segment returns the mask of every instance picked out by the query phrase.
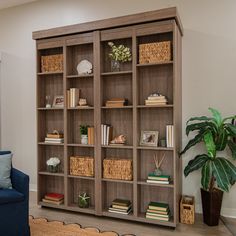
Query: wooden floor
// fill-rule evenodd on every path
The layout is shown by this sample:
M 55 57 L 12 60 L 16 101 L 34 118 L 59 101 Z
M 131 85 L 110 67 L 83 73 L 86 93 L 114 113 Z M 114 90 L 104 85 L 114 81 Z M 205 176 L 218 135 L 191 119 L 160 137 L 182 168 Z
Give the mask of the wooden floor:
M 41 208 L 37 206 L 36 201 L 36 194 L 33 192 L 31 192 L 30 197 L 30 215 L 34 216 L 35 218 L 40 217 L 46 218 L 49 220 L 57 220 L 62 221 L 66 223 L 79 223 L 82 227 L 86 227 L 90 226 L 99 228 L 102 231 L 115 231 L 121 235 L 131 233 L 137 236 L 194 236 L 198 236 L 202 235 L 206 236 L 231 236 L 233 235 L 225 226 L 221 221 L 218 227 L 208 227 L 202 223 L 201 215 L 197 215 L 196 223 L 192 226 L 188 225 L 180 224 L 178 226 L 175 230 L 164 227 L 160 227 L 152 225 L 137 223 L 128 222 L 109 218 L 101 217 L 97 217 L 84 214 L 75 213 L 67 212 L 69 211 L 56 210 L 48 208 Z

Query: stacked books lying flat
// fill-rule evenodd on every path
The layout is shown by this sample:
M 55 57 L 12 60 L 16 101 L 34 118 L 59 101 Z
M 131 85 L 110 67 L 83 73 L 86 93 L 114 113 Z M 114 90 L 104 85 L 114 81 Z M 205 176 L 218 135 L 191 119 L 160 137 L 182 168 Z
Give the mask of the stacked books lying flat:
M 94 127 L 88 127 L 88 144 L 90 145 L 94 145 Z
M 166 146 L 169 147 L 174 147 L 174 129 L 173 125 L 167 125 L 166 128 Z
M 106 101 L 106 102 L 105 106 L 108 107 L 121 107 L 126 106 L 128 105 L 128 101 L 127 99 L 119 98 L 113 98 L 113 99 Z
M 115 213 L 127 215 L 132 211 L 132 205 L 130 201 L 129 200 L 119 199 L 115 199 L 112 203 L 112 205 L 110 206 L 108 211 L 112 213 Z
M 109 145 L 111 140 L 112 140 L 113 127 L 111 125 L 103 124 L 101 126 L 101 144 L 104 145 Z
M 169 221 L 170 219 L 170 212 L 169 205 L 167 203 L 155 202 L 150 202 L 146 213 L 146 218 L 159 220 L 164 221 Z
M 55 193 L 47 193 L 42 200 L 43 202 L 57 205 L 60 205 L 64 203 L 64 196 L 63 194 Z
M 170 184 L 170 176 L 168 175 L 156 175 L 153 173 L 149 173 L 147 181 L 148 183 L 161 184 Z
M 149 95 L 149 96 L 145 101 L 145 105 L 165 105 L 167 104 L 167 100 L 166 97 L 158 93 L 156 93 Z
M 58 133 L 58 134 L 53 133 L 49 133 L 46 135 L 45 142 L 46 143 L 64 143 L 64 139 L 63 136 L 64 138 L 63 134 Z

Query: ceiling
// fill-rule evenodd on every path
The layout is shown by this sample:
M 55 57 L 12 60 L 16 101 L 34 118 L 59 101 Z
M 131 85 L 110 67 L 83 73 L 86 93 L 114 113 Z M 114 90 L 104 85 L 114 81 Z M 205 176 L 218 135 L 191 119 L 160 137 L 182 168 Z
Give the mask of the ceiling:
M 27 3 L 37 1 L 35 0 L 0 0 L 0 9 L 2 9 L 11 7 L 21 5 Z

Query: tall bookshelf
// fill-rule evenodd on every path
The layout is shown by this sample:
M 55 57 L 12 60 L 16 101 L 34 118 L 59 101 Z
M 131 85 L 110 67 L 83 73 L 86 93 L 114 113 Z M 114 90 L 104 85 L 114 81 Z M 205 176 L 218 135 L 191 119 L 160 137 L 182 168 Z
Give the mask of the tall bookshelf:
M 34 32 L 32 37 L 36 40 L 37 54 L 37 121 L 38 133 L 37 137 L 38 149 L 38 204 L 45 207 L 57 208 L 91 214 L 175 227 L 178 222 L 178 211 L 181 192 L 181 165 L 178 155 L 181 145 L 181 115 L 182 111 L 181 84 L 181 48 L 182 26 L 175 7 L 160 10 L 76 25 L 41 31 Z M 169 62 L 148 64 L 139 64 L 139 44 L 167 41 L 171 41 L 172 49 L 172 58 Z M 103 168 L 102 163 L 104 158 L 111 157 L 129 159 L 133 161 L 133 181 L 107 179 L 103 178 Z M 69 108 L 65 105 L 61 108 L 45 108 L 45 95 L 64 95 L 65 104 L 67 104 L 66 91 L 72 87 L 81 89 L 81 96 L 86 98 L 90 106 L 86 108 Z M 140 146 L 139 143 L 141 130 L 159 130 L 159 139 L 164 139 L 167 124 L 174 124 L 174 148 Z M 95 164 L 95 177 L 76 176 L 70 175 L 69 157 L 75 155 L 93 156 Z M 122 63 L 120 72 L 112 72 L 110 68 L 109 50 L 108 41 L 127 46 L 132 50 L 132 62 Z M 161 156 L 164 152 L 166 156 L 162 168 L 164 172 L 172 177 L 172 182 L 168 185 L 146 183 L 147 174 L 154 169 L 153 154 Z M 169 204 L 172 218 L 167 222 L 149 219 L 145 218 L 145 212 L 150 201 L 163 201 Z M 101 145 L 101 125 L 104 123 L 112 124 L 114 137 L 120 134 L 126 135 L 127 141 L 126 146 L 119 146 Z M 63 54 L 64 61 L 63 71 L 41 73 L 40 60 L 41 56 Z M 108 212 L 109 207 L 115 198 L 125 198 L 131 200 L 133 205 L 133 212 L 127 216 Z M 95 127 L 95 145 L 82 145 L 79 133 L 79 125 L 84 123 Z M 149 94 L 158 91 L 168 97 L 168 104 L 160 106 L 146 106 L 144 102 Z M 45 134 L 55 129 L 64 131 L 64 144 L 48 144 L 44 143 Z M 65 195 L 64 204 L 55 206 L 41 201 L 46 192 L 59 192 Z M 79 76 L 76 70 L 77 65 L 83 58 L 93 63 L 93 73 L 85 76 Z M 46 160 L 53 156 L 58 156 L 61 161 L 61 168 L 59 173 L 49 173 L 46 169 Z M 125 97 L 130 101 L 127 107 L 109 108 L 105 106 L 105 101 L 114 97 Z M 78 196 L 81 191 L 86 191 L 91 198 L 89 208 L 81 208 L 77 206 Z

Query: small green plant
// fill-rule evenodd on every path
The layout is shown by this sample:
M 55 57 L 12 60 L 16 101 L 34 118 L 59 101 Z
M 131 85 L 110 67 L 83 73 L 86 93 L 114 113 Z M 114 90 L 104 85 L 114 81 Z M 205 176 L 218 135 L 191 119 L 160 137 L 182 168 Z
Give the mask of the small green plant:
M 211 192 L 217 183 L 218 188 L 223 191 L 228 192 L 231 185 L 233 185 L 236 181 L 236 168 L 231 161 L 227 158 L 218 156 L 218 151 L 223 151 L 226 149 L 227 145 L 231 151 L 231 157 L 236 161 L 236 144 L 233 140 L 236 136 L 236 127 L 229 121 L 236 118 L 236 116 L 228 117 L 223 119 L 219 111 L 210 107 L 209 109 L 212 114 L 212 117 L 203 116 L 199 117 L 193 117 L 187 121 L 186 132 L 187 137 L 190 132 L 197 132 L 194 138 L 189 141 L 186 146 L 180 154 L 181 155 L 185 153 L 189 149 L 197 144 L 197 143 L 204 142 L 206 149 L 206 153 L 201 154 L 194 157 L 194 159 L 190 160 L 188 164 L 184 170 L 185 177 L 195 170 L 201 169 L 202 176 L 201 181 L 202 186 L 204 190 Z
M 131 48 L 126 47 L 123 45 L 122 44 L 117 46 L 112 42 L 108 42 L 108 44 L 111 48 L 111 53 L 109 53 L 109 57 L 113 60 L 123 62 L 131 61 L 132 59 L 132 55 L 130 49 Z
M 83 135 L 87 135 L 88 133 L 88 126 L 86 125 L 80 125 L 80 134 Z

